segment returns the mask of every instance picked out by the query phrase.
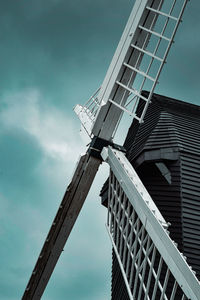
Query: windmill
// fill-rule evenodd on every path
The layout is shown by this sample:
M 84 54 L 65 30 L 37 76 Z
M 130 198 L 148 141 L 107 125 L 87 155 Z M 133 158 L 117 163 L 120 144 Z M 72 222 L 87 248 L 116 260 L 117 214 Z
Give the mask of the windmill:
M 86 198 L 95 176 L 102 161 L 106 161 L 111 169 L 109 185 L 109 198 L 107 227 L 124 279 L 130 299 L 135 299 L 137 293 L 145 293 L 145 299 L 149 299 L 148 292 L 151 278 L 144 282 L 146 265 L 150 265 L 150 271 L 148 276 L 155 276 L 153 268 L 153 262 L 156 256 L 167 265 L 163 286 L 157 279 L 156 289 L 160 289 L 164 298 L 169 275 L 173 277 L 173 284 L 170 299 L 175 299 L 177 287 L 182 290 L 182 298 L 198 299 L 200 292 L 199 282 L 170 238 L 167 231 L 168 225 L 151 198 L 134 170 L 126 158 L 122 147 L 113 143 L 113 139 L 123 113 L 127 113 L 140 123 L 142 123 L 159 77 L 183 14 L 187 0 L 174 1 L 152 0 L 136 0 L 133 9 L 101 87 L 95 93 L 84 106 L 76 105 L 75 111 L 79 117 L 83 126 L 90 137 L 91 142 L 85 155 L 81 156 L 71 181 L 67 189 L 39 256 L 25 291 L 22 299 L 40 299 Z M 135 225 L 125 231 L 125 239 L 123 245 L 120 241 L 124 234 L 118 221 L 120 216 L 123 220 L 128 217 Z M 130 254 L 125 258 L 124 253 L 131 246 Z M 145 89 L 150 90 L 148 94 L 141 93 Z

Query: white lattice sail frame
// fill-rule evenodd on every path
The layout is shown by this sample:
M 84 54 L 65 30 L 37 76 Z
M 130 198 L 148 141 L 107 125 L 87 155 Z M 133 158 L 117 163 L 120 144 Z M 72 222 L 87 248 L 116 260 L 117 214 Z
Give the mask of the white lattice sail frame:
M 176 245 L 169 236 L 168 225 L 161 214 L 131 165 L 123 153 L 109 147 L 103 149 L 102 157 L 110 166 L 109 188 L 108 195 L 108 217 L 106 226 L 125 282 L 130 299 L 147 300 L 163 299 L 168 300 L 184 299 L 199 300 L 200 292 L 200 286 L 199 282 L 191 268 L 187 263 L 185 258 L 179 251 Z
M 189 0 L 136 0 L 129 19 L 112 60 L 102 85 L 98 90 L 87 102 L 84 106 L 78 105 L 75 110 L 87 132 L 91 137 L 95 135 L 109 140 L 113 136 L 122 113 L 125 112 L 132 116 L 140 122 L 143 122 L 144 117 L 162 69 L 165 63 L 169 51 L 172 44 L 186 5 Z M 139 101 L 143 101 L 143 109 L 139 113 L 137 109 Z M 144 95 L 141 91 L 148 90 L 150 94 Z

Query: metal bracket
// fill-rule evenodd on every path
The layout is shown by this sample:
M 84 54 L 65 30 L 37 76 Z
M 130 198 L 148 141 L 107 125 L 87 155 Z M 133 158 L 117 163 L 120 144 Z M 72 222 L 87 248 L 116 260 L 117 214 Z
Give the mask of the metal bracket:
M 95 136 L 93 137 L 88 150 L 88 154 L 91 156 L 99 159 L 102 160 L 102 158 L 101 153 L 104 147 L 113 146 L 111 147 L 117 150 L 121 151 L 125 153 L 126 151 L 126 150 L 123 146 L 116 144 L 111 141 L 106 140 L 101 138 L 97 136 Z

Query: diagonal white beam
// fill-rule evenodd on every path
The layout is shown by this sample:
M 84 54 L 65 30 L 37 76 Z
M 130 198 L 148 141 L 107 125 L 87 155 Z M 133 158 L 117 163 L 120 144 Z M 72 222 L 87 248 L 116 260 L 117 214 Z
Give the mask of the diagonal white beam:
M 139 178 L 137 174 L 123 153 L 110 147 L 103 149 L 102 154 L 103 159 L 109 164 L 111 169 L 136 212 L 138 216 L 154 244 L 160 254 L 179 285 L 188 298 L 194 300 L 199 300 L 200 290 L 200 285 L 198 280 L 187 263 L 184 257 L 179 251 L 169 236 L 167 230 L 167 225 L 165 221 L 145 188 Z

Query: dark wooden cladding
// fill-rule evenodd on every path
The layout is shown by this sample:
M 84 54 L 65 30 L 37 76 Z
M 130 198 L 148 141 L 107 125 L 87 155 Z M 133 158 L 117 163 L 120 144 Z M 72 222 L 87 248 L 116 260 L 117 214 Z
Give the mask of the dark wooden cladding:
M 136 170 L 141 179 L 164 217 L 171 225 L 169 228 L 171 237 L 178 245 L 179 250 L 187 257 L 187 261 L 195 272 L 200 281 L 200 162 L 200 106 L 195 105 L 155 94 L 147 111 L 143 124 L 139 124 L 134 120 L 130 128 L 127 136 L 124 145 L 127 150 L 127 157 Z M 122 299 L 117 296 L 120 286 L 115 284 L 116 276 L 120 276 L 116 266 L 113 266 L 112 277 L 115 281 L 112 281 L 112 300 Z M 104 186 L 102 195 L 106 205 L 106 186 Z M 162 167 L 169 171 L 167 177 L 162 171 Z M 117 264 L 116 259 L 113 259 L 113 265 Z
M 199 163 L 200 155 L 195 155 L 189 152 L 183 152 L 181 156 L 182 174 L 182 207 L 183 229 L 183 242 L 184 248 L 183 252 L 188 259 L 188 262 L 193 268 L 197 273 L 197 277 L 200 278 L 200 167 Z
M 118 263 L 117 258 L 115 254 L 114 250 L 112 250 L 112 278 L 111 295 L 111 299 L 124 300 L 130 300 L 129 296 L 127 292 L 126 286 L 122 275 L 121 270 Z
M 181 252 L 183 251 L 182 238 L 182 217 L 181 206 L 180 175 L 180 165 L 179 161 L 175 161 L 175 162 L 167 164 L 167 166 L 173 174 L 172 178 L 172 182 L 170 185 L 160 173 L 153 162 L 148 163 L 144 163 L 136 170 L 143 183 L 149 192 L 164 218 L 171 223 L 170 230 L 170 237 L 178 243 L 178 247 Z

